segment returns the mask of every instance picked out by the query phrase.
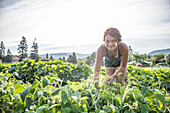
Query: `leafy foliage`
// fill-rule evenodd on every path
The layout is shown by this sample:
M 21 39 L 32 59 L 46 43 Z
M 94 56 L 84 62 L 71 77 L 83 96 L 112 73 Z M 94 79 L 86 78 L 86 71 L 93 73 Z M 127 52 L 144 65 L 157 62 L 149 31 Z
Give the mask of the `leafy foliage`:
M 105 75 L 105 71 L 102 67 L 101 72 L 100 79 L 99 81 L 93 81 L 91 76 L 86 76 L 91 73 L 91 69 L 83 63 L 80 63 L 76 65 L 68 63 L 64 63 L 60 60 L 45 62 L 35 62 L 32 60 L 24 60 L 23 62 L 10 65 L 1 65 L 0 82 L 0 112 L 16 112 L 47 113 L 56 112 L 69 113 L 92 112 L 97 112 L 95 113 L 103 112 L 110 113 L 114 112 L 119 113 L 129 113 L 144 112 L 148 113 L 153 112 L 162 112 L 166 113 L 170 112 L 169 106 L 170 101 L 170 97 L 167 93 L 168 88 L 170 88 L 170 72 L 162 69 L 154 70 L 147 70 L 144 68 L 137 68 L 133 66 L 128 66 L 128 73 L 126 77 L 126 87 L 122 87 L 120 83 L 114 81 L 112 86 L 105 84 L 104 81 L 106 80 Z M 19 81 L 18 79 L 26 71 L 26 75 L 29 79 L 25 80 L 21 78 Z M 94 85 L 97 82 L 100 84 L 97 90 Z M 28 80 L 35 77 L 32 83 Z M 13 74 L 18 73 L 18 78 Z M 66 81 L 65 85 L 62 84 Z M 19 73 L 20 70 L 23 73 Z M 33 74 L 34 76 L 30 76 Z M 67 77 L 65 76 L 70 75 Z M 80 74 L 82 77 L 81 79 Z

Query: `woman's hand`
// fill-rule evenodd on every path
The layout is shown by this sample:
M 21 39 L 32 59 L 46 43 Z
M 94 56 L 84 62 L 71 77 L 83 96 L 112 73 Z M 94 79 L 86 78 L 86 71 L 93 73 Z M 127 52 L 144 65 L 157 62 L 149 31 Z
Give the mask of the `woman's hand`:
M 108 78 L 105 82 L 107 84 L 108 84 L 108 80 L 110 85 L 111 85 L 111 84 L 115 78 L 117 76 L 112 75 L 112 76 Z
M 95 72 L 97 73 L 94 73 L 93 77 L 93 81 L 99 80 L 100 74 L 100 72 Z M 98 90 L 98 83 L 95 83 L 95 86 Z

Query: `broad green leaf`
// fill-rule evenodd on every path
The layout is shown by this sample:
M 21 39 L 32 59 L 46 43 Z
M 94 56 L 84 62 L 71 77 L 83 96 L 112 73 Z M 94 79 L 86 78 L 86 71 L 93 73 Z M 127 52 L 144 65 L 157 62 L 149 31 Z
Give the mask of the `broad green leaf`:
M 73 89 L 71 88 L 68 92 L 68 96 L 71 97 L 72 95 L 72 93 Z
M 54 96 L 58 94 L 60 90 L 60 88 L 58 88 L 58 89 L 52 92 L 51 95 Z
M 65 105 L 68 101 L 67 95 L 65 91 L 62 91 L 61 95 L 63 104 Z
M 164 94 L 159 90 L 157 89 L 153 89 L 153 92 L 156 92 L 160 94 Z
M 81 93 L 78 91 L 77 90 L 74 94 L 76 95 L 78 100 L 82 99 L 81 98 Z
M 130 76 L 130 79 L 134 80 L 132 79 L 136 80 L 137 79 L 133 76 Z
M 70 113 L 70 109 L 71 108 L 68 107 L 64 108 L 65 113 Z
M 102 97 L 102 99 L 106 99 L 110 100 L 112 97 L 112 96 L 109 91 L 106 91 L 105 93 L 101 95 Z
M 50 107 L 47 109 L 50 109 L 57 106 L 61 106 L 61 104 L 55 104 Z
M 125 87 L 120 87 L 120 93 L 123 97 L 123 95 L 125 91 Z
M 43 96 L 47 98 L 48 97 L 48 93 L 45 91 L 44 93 L 43 91 Z
M 7 77 L 5 76 L 0 76 L 0 80 L 3 81 L 7 81 Z
M 142 86 L 142 94 L 145 95 L 147 93 L 148 89 L 148 88 L 144 86 L 143 88 Z
M 14 71 L 16 66 L 12 66 L 8 71 L 9 73 L 13 73 L 11 72 Z
M 37 89 L 37 85 L 32 85 L 30 89 L 29 88 L 29 92 L 33 94 L 36 90 Z
M 18 94 L 24 91 L 26 88 L 25 88 L 20 84 L 16 84 L 15 86 L 14 95 Z
M 112 104 L 109 106 L 112 110 L 112 113 L 119 113 L 119 111 L 117 107 Z
M 165 86 L 167 89 L 170 88 L 170 82 L 167 82 L 165 85 Z
M 24 104 L 25 98 L 29 93 L 28 91 L 30 87 L 27 88 L 27 89 L 20 94 L 21 98 Z
M 160 101 L 156 101 L 155 99 L 154 103 L 156 104 L 157 109 L 161 110 L 163 106 L 163 105 Z
M 46 109 L 45 108 L 45 106 L 40 106 L 36 111 L 36 113 L 42 113 L 42 110 Z
M 82 106 L 84 111 L 87 112 L 88 110 L 86 104 L 82 104 L 84 105 Z
M 160 94 L 156 94 L 156 98 L 161 101 L 162 104 L 164 105 L 166 101 L 165 102 L 165 98 L 164 95 Z
M 119 89 L 121 87 L 121 83 L 117 82 L 116 85 Z
M 78 89 L 76 85 L 72 84 L 71 87 L 73 90 L 73 91 L 77 91 Z
M 8 79 L 12 76 L 10 75 L 12 74 L 8 73 L 6 75 Z
M 50 82 L 48 78 L 44 77 L 43 78 L 43 88 L 44 88 L 48 85 L 49 85 Z
M 147 105 L 146 104 L 142 104 L 140 105 L 141 113 L 149 113 L 149 110 Z
M 88 97 L 83 97 L 79 100 L 84 100 L 88 99 Z
M 29 108 L 31 106 L 32 100 L 30 97 L 27 97 L 26 100 L 26 108 Z
M 119 96 L 115 96 L 114 99 L 116 102 L 116 104 L 117 102 L 120 106 L 122 102 L 121 103 L 121 98 Z

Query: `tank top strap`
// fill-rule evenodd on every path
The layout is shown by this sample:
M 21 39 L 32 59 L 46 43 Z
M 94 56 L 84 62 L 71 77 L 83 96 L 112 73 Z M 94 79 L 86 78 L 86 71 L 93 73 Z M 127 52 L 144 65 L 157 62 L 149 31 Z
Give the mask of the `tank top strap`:
M 106 57 L 108 57 L 109 56 L 107 47 L 105 47 L 106 49 Z
M 119 47 L 119 43 L 118 45 L 118 50 L 119 58 L 121 56 Z

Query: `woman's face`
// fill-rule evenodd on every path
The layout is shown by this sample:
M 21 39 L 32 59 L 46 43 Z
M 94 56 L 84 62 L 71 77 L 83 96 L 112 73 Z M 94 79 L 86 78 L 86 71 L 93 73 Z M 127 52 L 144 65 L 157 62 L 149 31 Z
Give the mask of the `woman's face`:
M 109 50 L 113 51 L 117 46 L 117 42 L 116 42 L 115 38 L 109 35 L 106 35 L 105 38 L 105 45 L 108 49 Z

